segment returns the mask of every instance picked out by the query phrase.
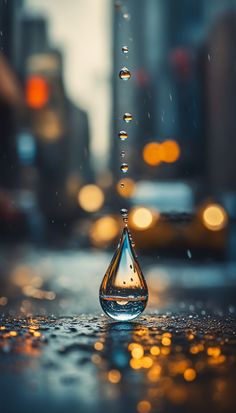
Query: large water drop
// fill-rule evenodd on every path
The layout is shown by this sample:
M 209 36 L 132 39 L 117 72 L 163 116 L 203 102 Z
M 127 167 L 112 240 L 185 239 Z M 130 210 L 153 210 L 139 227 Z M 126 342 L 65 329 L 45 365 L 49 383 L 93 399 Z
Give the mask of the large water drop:
M 122 163 L 120 167 L 120 168 L 123 173 L 127 173 L 129 168 L 128 169 L 128 164 L 126 163 Z
M 125 227 L 115 253 L 101 283 L 99 297 L 101 305 L 105 313 L 110 317 L 118 321 L 126 321 L 134 319 L 144 311 L 148 300 L 148 288 L 130 241 L 129 229 Z
M 127 81 L 128 80 L 131 78 L 131 72 L 125 67 L 124 67 L 120 70 L 119 75 L 120 79 Z

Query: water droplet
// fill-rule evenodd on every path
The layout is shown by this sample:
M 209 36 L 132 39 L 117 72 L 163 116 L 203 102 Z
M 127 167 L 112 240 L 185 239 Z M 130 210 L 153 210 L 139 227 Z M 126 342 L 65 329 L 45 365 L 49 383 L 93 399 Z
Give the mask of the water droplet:
M 121 152 L 121 157 L 124 158 L 125 156 L 125 151 L 123 149 Z
M 121 188 L 124 188 L 125 186 L 123 182 L 121 182 L 120 185 Z
M 124 217 L 128 217 L 128 210 L 126 208 L 122 208 L 120 211 L 121 216 L 124 218 Z
M 127 132 L 122 130 L 123 131 L 120 131 L 118 135 L 119 135 L 119 138 L 123 141 L 127 139 L 128 137 L 128 136 Z
M 122 48 L 122 52 L 125 54 L 127 54 L 129 50 L 128 47 L 129 46 L 123 46 Z
M 133 119 L 133 118 L 132 114 L 128 113 L 126 113 L 123 115 L 123 119 L 126 123 L 130 123 Z
M 120 70 L 119 75 L 120 79 L 124 80 L 125 81 L 129 80 L 131 77 L 131 73 L 128 68 L 124 67 Z
M 128 21 L 130 21 L 131 17 L 129 13 L 128 14 L 127 12 L 123 14 L 123 18 Z
M 118 321 L 126 321 L 134 319 L 144 311 L 148 300 L 148 289 L 140 267 L 130 242 L 128 229 L 124 227 L 121 238 L 114 255 L 103 279 L 100 288 L 99 299 L 104 312 L 110 317 Z M 129 268 L 131 264 L 135 272 Z
M 127 163 L 123 163 L 120 168 L 123 173 L 127 173 L 128 171 L 128 164 Z

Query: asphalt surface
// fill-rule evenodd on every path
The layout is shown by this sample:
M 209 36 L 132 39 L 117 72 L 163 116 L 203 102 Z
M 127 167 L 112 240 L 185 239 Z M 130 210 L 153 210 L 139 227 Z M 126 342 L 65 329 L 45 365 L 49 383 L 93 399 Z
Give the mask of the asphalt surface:
M 1 251 L 0 336 L 0 389 L 1 413 L 53 412 L 93 412 L 98 413 L 106 411 L 147 413 L 152 412 L 236 412 L 235 390 L 236 368 L 235 269 L 232 264 L 198 263 L 191 260 L 162 263 L 155 259 L 142 261 L 150 293 L 149 305 L 143 316 L 129 323 L 117 323 L 110 320 L 101 312 L 97 296 L 99 286 L 111 254 L 92 251 L 61 251 L 37 250 L 28 246 L 19 246 Z

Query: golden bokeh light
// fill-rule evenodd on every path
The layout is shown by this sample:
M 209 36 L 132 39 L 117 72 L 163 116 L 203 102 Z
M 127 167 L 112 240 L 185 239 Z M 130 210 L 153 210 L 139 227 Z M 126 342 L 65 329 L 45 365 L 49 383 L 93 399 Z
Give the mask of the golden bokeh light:
M 99 351 L 103 350 L 104 345 L 102 344 L 104 343 L 99 342 L 95 342 L 94 346 L 95 350 Z
M 125 179 L 121 179 L 117 184 L 116 188 L 119 195 L 125 198 L 131 198 L 134 194 L 136 187 L 135 183 L 132 179 L 128 178 L 123 178 Z
M 101 218 L 100 218 L 96 221 L 93 224 L 90 230 L 90 238 L 94 245 L 103 245 L 109 242 L 110 242 L 118 235 L 119 231 L 119 226 L 117 220 L 111 216 L 105 216 Z
M 139 230 L 145 230 L 151 227 L 156 219 L 157 219 L 159 215 L 156 211 L 156 213 L 153 212 L 149 209 L 145 207 L 138 207 L 131 210 L 130 215 L 130 222 L 133 227 Z
M 173 140 L 166 140 L 160 145 L 159 152 L 160 160 L 167 163 L 173 163 L 177 161 L 179 159 L 180 155 L 180 148 L 177 142 Z
M 202 217 L 204 226 L 208 229 L 212 231 L 218 231 L 222 229 L 227 225 L 228 219 L 227 214 L 223 207 L 221 205 L 217 204 L 211 204 L 206 207 L 203 212 Z
M 160 353 L 160 348 L 157 346 L 152 346 L 150 350 L 150 353 L 155 356 L 159 355 Z
M 147 400 L 144 400 L 140 401 L 137 405 L 137 411 L 140 413 L 149 413 L 151 409 L 151 403 Z
M 151 142 L 147 144 L 146 144 L 143 149 L 143 158 L 146 163 L 151 166 L 156 166 L 160 164 L 161 162 L 160 154 L 160 150 L 161 144 L 156 142 Z
M 193 381 L 193 379 L 194 381 L 197 375 L 195 370 L 191 368 L 189 368 L 185 370 L 184 375 L 184 379 L 189 382 Z
M 144 353 L 143 347 L 141 346 L 136 346 L 131 352 L 133 358 L 136 359 L 141 359 L 143 357 Z
M 81 208 L 88 212 L 95 212 L 99 210 L 102 206 L 104 202 L 104 196 L 103 192 L 98 186 L 93 184 L 89 184 L 82 187 L 78 194 L 78 201 Z
M 111 383 L 115 384 L 119 383 L 119 382 L 121 379 L 121 372 L 120 374 L 119 370 L 113 369 L 108 372 L 108 379 Z

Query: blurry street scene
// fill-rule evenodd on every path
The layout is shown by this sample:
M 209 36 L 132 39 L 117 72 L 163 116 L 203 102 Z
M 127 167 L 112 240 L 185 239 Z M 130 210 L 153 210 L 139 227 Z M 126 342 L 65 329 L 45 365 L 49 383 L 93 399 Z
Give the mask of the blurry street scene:
M 0 390 L 2 413 L 61 412 L 102 413 L 107 409 L 115 413 L 196 412 L 232 413 L 236 411 L 234 391 L 236 376 L 236 123 L 236 0 L 0 0 Z M 118 243 L 124 225 L 120 209 L 128 209 L 128 224 L 149 290 L 148 306 L 142 316 L 131 322 L 120 323 L 107 319 L 99 304 L 99 287 Z M 127 83 L 118 76 L 122 68 L 129 70 L 131 77 Z

